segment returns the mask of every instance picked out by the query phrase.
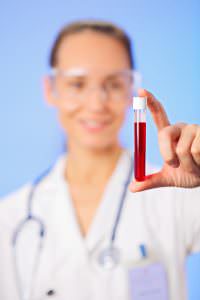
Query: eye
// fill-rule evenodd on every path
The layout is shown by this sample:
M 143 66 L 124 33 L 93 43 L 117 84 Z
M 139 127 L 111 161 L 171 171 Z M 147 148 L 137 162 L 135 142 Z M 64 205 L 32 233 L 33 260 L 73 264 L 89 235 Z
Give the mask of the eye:
M 85 84 L 84 83 L 83 81 L 79 80 L 71 80 L 73 81 L 68 81 L 67 83 L 67 87 L 79 90 L 83 89 Z
M 108 83 L 108 87 L 114 90 L 121 89 L 122 87 L 122 82 L 119 80 L 115 80 L 117 79 L 113 80 L 110 80 Z

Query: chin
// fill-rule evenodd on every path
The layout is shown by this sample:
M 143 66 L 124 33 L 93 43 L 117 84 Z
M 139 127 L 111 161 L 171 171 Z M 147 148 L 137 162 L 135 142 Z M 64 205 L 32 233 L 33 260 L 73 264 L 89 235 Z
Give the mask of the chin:
M 88 149 L 88 150 L 95 151 L 100 151 L 105 150 L 113 146 L 114 143 L 111 143 L 111 139 L 108 140 L 110 141 L 102 141 L 102 140 L 94 142 L 95 141 L 85 141 L 84 139 L 84 142 L 80 143 L 84 147 Z

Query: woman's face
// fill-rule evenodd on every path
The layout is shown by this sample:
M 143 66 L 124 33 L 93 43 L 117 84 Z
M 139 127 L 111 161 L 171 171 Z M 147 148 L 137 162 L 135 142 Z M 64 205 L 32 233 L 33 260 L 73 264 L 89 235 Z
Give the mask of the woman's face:
M 96 150 L 102 150 L 115 144 L 118 143 L 118 134 L 124 120 L 127 108 L 130 104 L 130 92 L 129 97 L 123 94 L 124 83 L 118 75 L 122 70 L 130 69 L 130 63 L 128 54 L 122 43 L 113 38 L 101 33 L 96 33 L 88 30 L 80 33 L 72 34 L 64 39 L 61 43 L 57 55 L 57 62 L 56 69 L 61 71 L 60 75 L 55 76 L 54 80 L 46 79 L 45 84 L 45 91 L 47 100 L 57 108 L 60 123 L 68 138 L 68 143 L 72 143 L 78 146 Z M 62 72 L 71 72 L 69 76 L 64 76 Z

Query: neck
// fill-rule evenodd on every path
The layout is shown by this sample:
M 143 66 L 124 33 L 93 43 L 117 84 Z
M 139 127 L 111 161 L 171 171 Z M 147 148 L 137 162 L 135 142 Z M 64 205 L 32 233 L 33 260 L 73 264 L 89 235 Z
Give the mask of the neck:
M 70 183 L 77 184 L 95 184 L 100 182 L 105 183 L 111 175 L 114 170 L 118 160 L 123 150 L 119 144 L 113 145 L 111 147 L 101 150 L 93 150 L 79 147 L 75 147 L 69 143 L 68 145 L 68 149 L 67 162 L 65 170 L 65 176 Z

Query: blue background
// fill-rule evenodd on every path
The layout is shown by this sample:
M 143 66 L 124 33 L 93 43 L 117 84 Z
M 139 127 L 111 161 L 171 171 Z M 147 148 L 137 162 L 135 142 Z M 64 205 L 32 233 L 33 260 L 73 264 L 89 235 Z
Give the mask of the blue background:
M 133 40 L 137 65 L 143 76 L 143 86 L 153 92 L 163 103 L 172 122 L 182 121 L 194 123 L 200 123 L 200 98 L 199 94 L 200 80 L 199 72 L 200 68 L 200 61 L 199 57 L 200 49 L 200 1 L 196 0 L 161 1 L 129 0 L 106 0 L 96 1 L 92 0 L 54 1 L 45 0 L 41 1 L 8 1 L 0 0 L 0 91 L 0 138 L 0 197 L 32 179 L 52 162 L 63 149 L 63 137 L 60 129 L 56 122 L 56 113 L 44 103 L 42 91 L 42 77 L 48 70 L 47 60 L 50 48 L 58 30 L 67 22 L 81 18 L 97 18 L 111 20 L 125 28 Z M 156 129 L 150 117 L 148 117 L 148 160 L 155 164 L 161 164 L 161 158 L 158 150 Z M 125 126 L 122 131 L 121 138 L 125 146 L 132 148 L 132 113 L 130 110 Z M 189 282 L 196 292 L 195 282 L 192 278 Z M 200 295 L 196 298 L 200 299 Z

